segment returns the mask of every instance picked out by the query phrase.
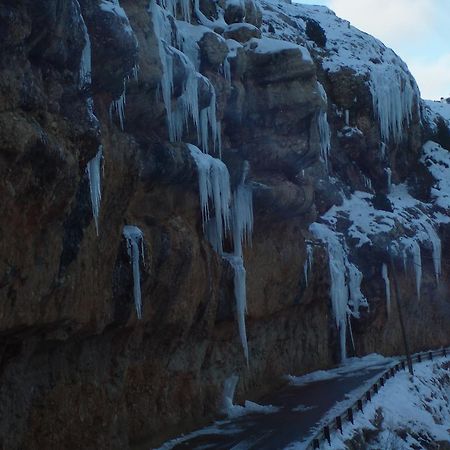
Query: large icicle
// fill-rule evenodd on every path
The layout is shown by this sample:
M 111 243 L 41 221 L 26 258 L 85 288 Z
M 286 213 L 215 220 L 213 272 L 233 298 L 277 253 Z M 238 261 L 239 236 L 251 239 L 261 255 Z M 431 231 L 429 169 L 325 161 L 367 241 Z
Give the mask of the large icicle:
M 101 167 L 103 156 L 103 149 L 101 145 L 96 155 L 88 162 L 86 170 L 88 174 L 90 189 L 90 194 L 92 211 L 95 223 L 97 235 L 98 237 L 99 231 L 98 221 L 100 208 L 101 198 Z
M 139 260 L 140 254 L 144 262 L 143 235 L 142 231 L 138 227 L 129 225 L 124 227 L 123 231 L 123 235 L 127 243 L 127 249 L 133 272 L 133 282 L 134 286 L 133 289 L 136 312 L 138 319 L 142 319 L 142 305 L 140 281 L 140 273 Z
M 224 381 L 223 399 L 223 408 L 224 412 L 228 414 L 232 412 L 234 405 L 234 399 L 235 391 L 239 378 L 237 374 L 233 374 Z
M 247 307 L 246 300 L 246 272 L 243 261 L 243 257 L 229 254 L 224 254 L 224 257 L 228 260 L 234 271 L 234 291 L 236 302 L 236 313 L 237 317 L 239 334 L 245 357 L 248 365 L 249 357 L 248 346 L 245 319 L 245 315 Z
M 331 146 L 331 132 L 328 121 L 327 116 L 327 107 L 325 106 L 320 112 L 317 119 L 319 135 L 321 152 L 321 157 L 325 165 L 327 170 L 329 170 L 329 157 Z M 328 100 L 326 92 L 322 84 L 318 82 L 317 84 L 319 93 L 326 106 L 328 104 Z
M 429 220 L 422 220 L 421 224 L 425 231 L 428 239 L 431 243 L 432 247 L 432 255 L 436 281 L 438 284 L 441 273 L 441 268 L 442 250 L 441 241 L 437 233 L 432 224 L 427 221 Z
M 396 70 L 395 66 L 381 65 L 374 65 L 371 72 L 370 79 L 370 88 L 372 96 L 374 112 L 379 121 L 381 136 L 383 142 L 388 142 L 390 139 L 397 143 L 401 141 L 404 137 L 404 128 L 409 126 L 413 113 L 413 109 L 417 104 L 417 99 L 418 93 L 412 85 L 410 80 L 405 78 Z
M 382 269 L 382 277 L 384 281 L 385 285 L 386 301 L 387 314 L 390 315 L 391 311 L 391 297 L 390 282 L 389 278 L 387 265 L 383 262 Z
M 348 260 L 347 250 L 341 240 L 339 234 L 329 228 L 324 224 L 314 223 L 310 225 L 310 230 L 317 239 L 319 239 L 327 245 L 328 252 L 331 283 L 331 300 L 333 313 L 340 336 L 340 341 L 341 359 L 345 360 L 347 356 L 346 350 L 347 342 L 347 336 L 348 316 L 352 315 L 358 318 L 360 306 L 367 306 L 367 301 L 361 292 L 360 287 L 362 276 L 361 272 Z
M 187 144 L 191 154 L 197 166 L 198 173 L 200 201 L 202 212 L 203 226 L 207 231 L 209 239 L 215 250 L 221 255 L 223 251 L 222 248 L 225 232 L 229 230 L 230 226 L 230 204 L 231 198 L 228 169 L 222 161 L 209 155 L 202 153 L 194 144 Z M 210 201 L 214 206 L 214 219 L 210 221 L 210 211 L 209 207 Z

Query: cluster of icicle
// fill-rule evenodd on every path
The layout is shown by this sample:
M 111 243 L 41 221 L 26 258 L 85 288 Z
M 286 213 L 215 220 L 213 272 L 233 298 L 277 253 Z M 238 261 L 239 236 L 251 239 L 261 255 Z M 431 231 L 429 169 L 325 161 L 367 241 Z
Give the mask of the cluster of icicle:
M 321 158 L 324 163 L 326 167 L 327 171 L 329 171 L 329 156 L 331 148 L 331 132 L 327 117 L 327 110 L 328 100 L 326 92 L 322 84 L 317 81 L 318 89 L 319 93 L 324 103 L 324 105 L 320 111 L 317 120 L 320 143 L 321 154 Z
M 418 108 L 418 103 L 420 96 L 416 86 L 393 65 L 381 64 L 383 65 L 374 65 L 371 71 L 370 78 L 370 88 L 372 96 L 374 112 L 379 122 L 382 141 L 386 142 L 390 140 L 398 144 L 404 137 L 404 129 L 408 127 L 413 115 L 414 108 Z
M 197 167 L 202 220 L 204 232 L 215 251 L 229 261 L 234 271 L 234 289 L 239 333 L 245 357 L 248 362 L 248 348 L 245 323 L 246 303 L 246 274 L 243 260 L 242 247 L 244 242 L 250 242 L 253 224 L 252 191 L 245 181 L 248 169 L 246 165 L 240 185 L 231 193 L 229 172 L 225 164 L 219 159 L 208 155 L 211 150 L 221 155 L 221 129 L 216 113 L 216 95 L 214 87 L 208 79 L 199 73 L 200 59 L 198 44 L 192 36 L 190 0 L 163 0 L 158 4 L 155 0 L 151 0 L 149 9 L 158 41 L 158 49 L 163 72 L 160 87 L 163 102 L 166 110 L 168 135 L 170 142 L 180 142 L 191 125 L 195 131 L 197 140 L 196 145 L 190 143 L 188 147 Z M 174 69 L 175 61 L 182 64 L 185 74 L 181 94 L 174 100 Z M 209 87 L 210 105 L 201 109 L 199 103 L 199 82 Z M 201 13 L 198 0 L 194 4 L 194 10 L 197 17 L 206 27 L 215 25 Z M 222 246 L 227 235 L 233 240 L 233 254 L 225 253 Z M 175 20 L 177 11 L 181 12 L 182 20 Z M 229 66 L 225 64 L 224 69 L 229 80 Z
M 149 8 L 158 42 L 159 55 L 163 71 L 162 75 L 161 86 L 162 97 L 166 111 L 169 140 L 174 143 L 182 140 L 183 134 L 192 123 L 197 134 L 197 145 L 207 153 L 211 150 L 220 150 L 220 125 L 216 116 L 216 96 L 214 87 L 208 79 L 198 72 L 199 64 L 199 48 L 197 44 L 189 34 L 190 25 L 186 22 L 190 22 L 190 2 L 186 0 L 178 2 L 174 0 L 167 0 L 158 5 L 155 0 L 151 0 Z M 181 95 L 174 102 L 174 69 L 175 59 L 182 64 L 185 74 Z M 209 105 L 201 110 L 199 104 L 199 83 L 203 83 L 209 87 L 211 100 Z M 178 25 L 174 18 L 178 3 L 180 4 L 184 22 L 179 21 Z M 212 139 L 212 149 L 209 143 Z
M 199 194 L 202 213 L 203 228 L 213 248 L 229 262 L 234 271 L 234 289 L 239 333 L 246 361 L 249 357 L 245 322 L 246 304 L 246 273 L 243 258 L 243 243 L 250 243 L 253 226 L 253 215 L 252 192 L 251 187 L 246 184 L 246 178 L 248 171 L 248 163 L 245 163 L 241 180 L 232 196 L 231 194 L 229 173 L 225 164 L 220 160 L 202 152 L 199 148 L 192 144 L 187 145 L 197 166 L 199 187 Z M 231 235 L 233 242 L 233 253 L 224 253 L 223 244 L 226 234 Z M 213 209 L 213 213 L 209 210 Z

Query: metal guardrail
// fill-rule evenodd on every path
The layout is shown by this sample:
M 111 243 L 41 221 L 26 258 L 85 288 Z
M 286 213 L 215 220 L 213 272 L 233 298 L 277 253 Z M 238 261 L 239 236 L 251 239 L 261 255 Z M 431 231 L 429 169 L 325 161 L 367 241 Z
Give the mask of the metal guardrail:
M 395 376 L 401 370 L 408 370 L 407 358 L 402 358 L 397 363 L 393 363 L 363 395 L 355 401 L 353 405 L 342 414 L 332 419 L 320 430 L 315 434 L 305 449 L 310 450 L 320 449 L 321 443 L 327 442 L 331 447 L 331 432 L 338 431 L 343 434 L 343 423 L 348 422 L 354 423 L 354 414 L 359 411 L 363 412 L 366 404 L 371 401 L 373 396 L 377 394 L 384 385 L 387 380 Z M 427 360 L 432 360 L 436 357 L 445 357 L 450 354 L 450 348 L 440 348 L 442 349 L 431 351 L 418 353 L 411 355 L 412 362 L 421 362 Z

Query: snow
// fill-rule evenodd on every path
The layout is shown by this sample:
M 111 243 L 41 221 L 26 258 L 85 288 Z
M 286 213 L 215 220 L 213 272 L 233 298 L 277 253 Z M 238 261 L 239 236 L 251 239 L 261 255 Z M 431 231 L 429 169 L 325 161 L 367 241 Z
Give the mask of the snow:
M 356 357 L 348 358 L 337 367 L 329 370 L 321 370 L 297 377 L 289 375 L 287 378 L 292 385 L 299 386 L 303 386 L 314 382 L 328 380 L 345 377 L 351 377 L 358 373 L 379 368 L 383 368 L 394 362 L 396 359 L 392 357 L 385 357 L 379 354 L 374 353 L 361 357 Z
M 263 29 L 268 30 L 270 24 L 275 33 L 264 32 L 272 38 L 283 39 L 297 44 L 300 35 L 309 47 L 314 50 L 316 57 L 326 72 L 339 72 L 346 67 L 366 81 L 368 88 L 372 94 L 374 115 L 378 118 L 383 141 L 401 142 L 414 111 L 419 110 L 420 93 L 416 83 L 410 74 L 406 65 L 393 51 L 387 48 L 377 39 L 351 26 L 348 21 L 339 18 L 327 7 L 297 4 L 288 4 L 281 0 L 260 0 L 263 12 Z M 327 38 L 326 47 L 322 49 L 309 39 L 306 33 L 306 19 L 312 19 L 319 23 Z
M 389 316 L 391 312 L 391 296 L 390 283 L 387 265 L 384 262 L 382 265 L 382 277 L 384 281 L 385 285 L 386 302 L 386 306 L 388 315 Z
M 286 41 L 271 38 L 267 37 L 262 37 L 261 39 L 255 38 L 250 39 L 244 46 L 251 49 L 256 53 L 263 54 L 273 54 L 285 51 L 292 51 L 290 50 L 298 51 L 300 56 L 302 60 L 312 62 L 311 56 L 307 48 L 303 46 Z
M 99 233 L 98 221 L 100 208 L 101 198 L 101 168 L 103 157 L 103 149 L 101 145 L 96 155 L 88 162 L 86 169 L 88 176 L 89 180 L 90 192 L 91 206 L 95 224 L 97 237 Z
M 344 450 L 348 448 L 347 441 L 353 438 L 364 429 L 373 431 L 371 442 L 366 444 L 367 450 L 390 448 L 398 450 L 404 450 L 414 448 L 431 448 L 418 441 L 419 436 L 428 441 L 438 441 L 449 442 L 448 424 L 450 423 L 450 407 L 447 399 L 450 391 L 448 384 L 445 380 L 448 375 L 448 370 L 442 367 L 443 359 L 420 363 L 414 365 L 415 379 L 411 380 L 407 371 L 400 372 L 394 377 L 386 381 L 384 387 L 364 407 L 364 413 L 358 412 L 354 414 L 354 425 L 346 421 L 343 425 L 343 435 L 335 431 L 331 437 L 331 447 L 326 442 L 321 448 L 335 450 Z M 304 444 L 292 444 L 289 449 L 294 450 L 304 448 Z M 375 424 L 376 417 L 381 415 L 382 421 L 378 428 Z M 344 412 L 347 405 L 342 405 L 337 414 Z M 401 432 L 402 439 L 397 438 Z
M 440 101 L 422 100 L 423 106 L 423 115 L 425 120 L 431 127 L 433 131 L 437 131 L 437 127 L 436 123 L 440 117 L 448 125 L 446 126 L 450 127 L 450 104 L 446 100 Z
M 231 200 L 230 183 L 228 170 L 224 163 L 218 159 L 201 152 L 199 148 L 192 144 L 187 144 L 192 157 L 196 164 L 198 172 L 200 204 L 201 204 L 203 227 L 207 232 L 210 241 L 217 253 L 222 254 L 222 247 L 225 233 L 230 229 L 230 204 Z M 210 203 L 214 208 L 214 216 L 210 221 Z
M 141 296 L 140 275 L 139 258 L 141 255 L 143 263 L 144 260 L 143 233 L 137 226 L 128 225 L 123 228 L 123 235 L 127 244 L 127 250 L 133 272 L 133 290 L 136 312 L 138 319 L 142 319 L 142 301 Z
M 432 141 L 428 141 L 423 147 L 423 153 L 420 161 L 426 166 L 435 180 L 435 183 L 431 191 L 431 194 L 434 199 L 436 205 L 446 210 L 450 209 L 450 153 L 438 144 Z

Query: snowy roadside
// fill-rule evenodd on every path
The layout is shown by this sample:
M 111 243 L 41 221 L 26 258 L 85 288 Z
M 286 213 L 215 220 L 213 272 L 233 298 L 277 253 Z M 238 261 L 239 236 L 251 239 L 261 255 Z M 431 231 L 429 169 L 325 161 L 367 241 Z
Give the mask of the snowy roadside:
M 450 443 L 450 405 L 448 398 L 450 391 L 450 376 L 449 364 L 445 357 L 434 361 L 425 362 L 414 365 L 415 376 L 413 381 L 409 379 L 409 374 L 405 371 L 387 381 L 383 389 L 364 408 L 364 413 L 356 413 L 354 419 L 354 424 L 349 423 L 343 424 L 343 433 L 336 432 L 331 435 L 331 446 L 324 442 L 320 448 L 334 450 L 349 449 L 352 442 L 355 448 L 395 450 L 441 448 L 434 446 L 444 443 Z M 305 448 L 305 442 L 299 442 L 289 445 L 285 450 L 299 450 Z M 338 409 L 343 410 L 346 405 L 338 404 L 332 411 L 339 413 Z M 355 392 L 348 396 L 354 398 Z

